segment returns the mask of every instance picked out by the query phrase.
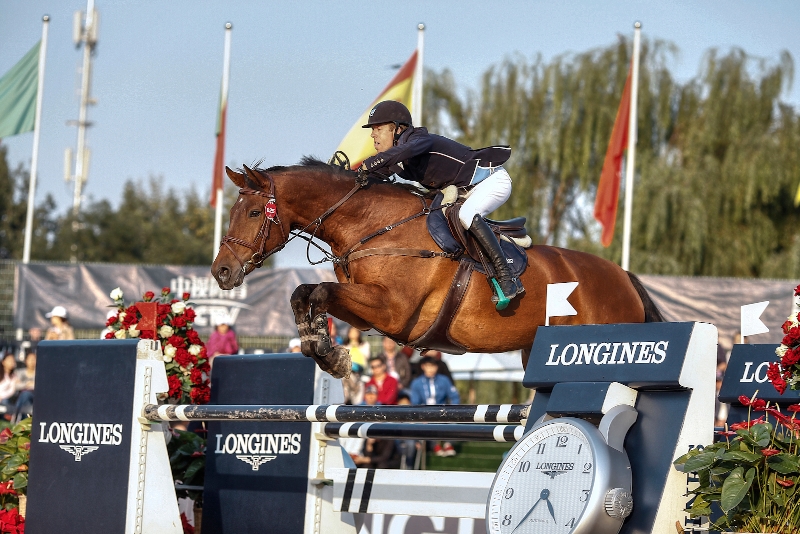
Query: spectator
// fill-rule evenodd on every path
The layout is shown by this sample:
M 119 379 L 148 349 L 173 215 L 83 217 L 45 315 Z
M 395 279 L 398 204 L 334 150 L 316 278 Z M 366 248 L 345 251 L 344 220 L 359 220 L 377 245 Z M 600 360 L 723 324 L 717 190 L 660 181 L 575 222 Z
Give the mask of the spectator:
M 362 379 L 363 367 L 353 362 L 350 377 L 342 379 L 342 384 L 344 392 L 345 404 L 357 405 L 362 403 L 364 399 L 364 388 L 365 384 Z
M 227 313 L 215 315 L 216 326 L 205 346 L 211 362 L 215 356 L 222 354 L 227 355 L 238 354 L 239 347 L 235 331 L 230 327 L 231 319 Z
M 50 319 L 51 325 L 47 330 L 45 337 L 46 340 L 71 340 L 75 339 L 73 329 L 69 324 L 66 309 L 62 306 L 56 306 L 45 316 Z
M 301 351 L 301 342 L 300 338 L 292 338 L 289 342 L 287 352 L 292 353 L 300 353 Z
M 446 404 L 459 404 L 460 396 L 452 381 L 442 374 L 438 373 L 440 361 L 432 356 L 425 356 L 419 361 L 422 374 L 411 382 L 411 404 L 437 405 Z M 443 446 L 437 443 L 434 447 L 434 453 L 438 456 L 455 456 L 455 451 L 450 443 L 445 442 Z
M 29 340 L 23 341 L 20 345 L 19 360 L 24 361 L 27 354 L 32 352 L 36 352 L 38 344 L 42 338 L 42 331 L 39 327 L 34 327 L 29 330 Z
M 330 337 L 333 345 L 342 345 L 342 341 L 341 336 L 338 335 L 337 327 L 332 317 L 328 317 L 328 328 Z
M 383 351 L 381 355 L 385 360 L 388 374 L 395 378 L 398 382 L 401 388 L 408 388 L 411 381 L 411 368 L 409 360 L 405 354 L 400 352 L 397 343 L 390 338 L 384 337 L 382 341 Z
M 25 363 L 25 367 L 17 372 L 16 381 L 16 389 L 19 395 L 17 399 L 15 410 L 15 421 L 24 416 L 32 414 L 33 394 L 35 384 L 36 352 L 30 352 L 26 354 Z
M 393 405 L 397 403 L 398 387 L 398 383 L 396 379 L 387 372 L 387 366 L 385 358 L 381 355 L 369 358 L 369 363 L 372 374 L 371 378 L 367 384 L 367 388 L 374 386 L 377 392 L 377 402 L 384 405 Z
M 16 375 L 16 360 L 13 353 L 8 352 L 3 355 L 1 364 L 3 375 L 0 381 L 0 403 L 6 407 L 6 411 L 10 412 L 14 405 L 13 398 L 17 392 Z
M 369 344 L 363 341 L 361 331 L 356 328 L 351 326 L 348 331 L 348 342 L 346 346 L 349 350 L 352 363 L 359 365 L 363 370 L 366 366 L 366 362 L 370 357 L 370 349 Z
M 404 439 L 396 440 L 396 446 L 401 456 L 400 465 L 400 469 L 414 469 L 417 451 L 421 446 L 420 442 L 416 440 Z M 411 405 L 409 394 L 402 390 L 398 395 L 397 405 Z
M 424 356 L 428 356 L 434 358 L 437 364 L 438 370 L 438 374 L 445 376 L 454 384 L 454 380 L 448 366 L 442 359 L 442 354 L 440 351 L 432 350 L 424 351 Z M 415 362 L 411 364 L 412 368 L 412 381 L 423 374 L 420 366 L 422 361 L 422 357 Z M 405 347 L 403 353 L 405 350 L 409 347 Z
M 367 462 L 360 458 L 361 465 L 368 465 L 369 468 L 386 469 L 391 468 L 395 469 L 400 467 L 400 457 L 396 447 L 395 440 L 389 439 L 378 439 L 368 438 L 365 443 L 363 457 L 369 461 Z M 374 405 L 381 404 L 379 400 L 379 393 L 377 389 L 374 385 L 367 385 L 365 389 L 364 398 L 364 404 L 369 405 Z M 359 462 L 354 459 L 354 462 L 359 466 Z

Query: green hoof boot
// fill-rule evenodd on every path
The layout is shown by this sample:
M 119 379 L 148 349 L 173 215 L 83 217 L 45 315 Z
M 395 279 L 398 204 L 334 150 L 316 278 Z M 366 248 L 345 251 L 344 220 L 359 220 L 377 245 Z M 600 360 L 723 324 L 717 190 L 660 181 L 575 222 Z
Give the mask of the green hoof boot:
M 508 307 L 511 301 L 508 297 L 505 296 L 498 282 L 495 278 L 492 278 L 491 281 L 495 291 L 495 296 L 491 299 L 496 303 L 495 306 L 497 311 L 501 311 Z

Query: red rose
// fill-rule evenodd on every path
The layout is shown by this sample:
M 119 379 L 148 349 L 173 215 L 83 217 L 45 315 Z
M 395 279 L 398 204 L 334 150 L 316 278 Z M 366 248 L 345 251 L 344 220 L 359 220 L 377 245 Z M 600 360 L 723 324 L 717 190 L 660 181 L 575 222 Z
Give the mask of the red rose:
M 153 340 L 156 339 L 155 334 L 155 332 L 151 330 L 143 330 L 142 332 L 141 330 L 140 338 L 145 339 L 149 339 Z
M 107 327 L 109 327 L 116 323 L 118 319 L 118 313 L 117 315 L 110 317 L 107 321 L 105 325 Z
M 798 285 L 795 289 L 794 293 L 795 295 L 796 296 L 800 296 L 800 285 Z
M 761 450 L 762 455 L 767 456 L 772 456 L 780 453 L 781 451 L 776 449 L 766 448 L 765 448 Z
M 186 308 L 184 314 L 185 315 L 187 320 L 192 322 L 196 319 L 196 314 L 193 309 L 189 308 Z
M 161 294 L 165 296 L 170 294 L 170 289 L 167 287 L 162 287 L 161 292 Z
M 168 396 L 171 397 L 175 397 L 179 396 L 181 391 L 182 385 L 180 379 L 175 375 L 168 375 L 168 382 L 169 387 Z
M 115 337 L 115 336 L 113 331 L 111 332 L 106 333 L 105 338 L 106 339 L 114 339 Z
M 194 329 L 189 329 L 186 333 L 188 341 L 192 344 L 200 344 L 201 342 L 199 335 Z
M 182 294 L 182 298 L 184 301 L 189 300 L 190 296 L 190 294 L 189 292 L 185 292 Z
M 193 384 L 201 384 L 203 380 L 203 373 L 199 368 L 195 367 L 191 370 L 190 377 L 190 379 Z
M 157 307 L 157 312 L 159 316 L 165 316 L 171 312 L 171 309 L 170 305 L 166 304 L 158 304 Z
M 794 348 L 786 350 L 787 351 L 781 360 L 781 366 L 785 369 L 792 366 L 800 361 L 800 348 Z
M 186 326 L 187 322 L 186 318 L 182 315 L 178 315 L 174 317 L 173 317 L 171 321 L 171 325 L 176 328 L 182 328 Z
M 174 346 L 176 348 L 181 348 L 185 347 L 185 340 L 182 336 L 176 335 L 172 335 L 174 336 L 169 337 L 167 341 L 167 344 Z
M 207 375 L 210 371 L 210 365 L 207 360 L 202 360 L 202 363 L 198 363 L 196 368 L 201 371 L 205 372 Z
M 186 368 L 193 364 L 197 363 L 197 358 L 189 353 L 185 348 L 179 348 L 176 352 L 175 361 L 181 366 Z
M 179 300 L 177 299 L 172 299 L 170 302 L 170 304 L 173 304 L 179 302 Z
M 788 320 L 782 324 L 781 328 L 784 334 L 788 334 L 790 327 L 791 329 L 792 323 L 792 322 Z
M 150 291 L 147 291 L 143 296 L 143 301 L 146 302 L 150 302 L 155 296 L 154 292 Z
M 210 388 L 206 386 L 193 387 L 190 396 L 193 404 L 207 404 L 210 399 Z

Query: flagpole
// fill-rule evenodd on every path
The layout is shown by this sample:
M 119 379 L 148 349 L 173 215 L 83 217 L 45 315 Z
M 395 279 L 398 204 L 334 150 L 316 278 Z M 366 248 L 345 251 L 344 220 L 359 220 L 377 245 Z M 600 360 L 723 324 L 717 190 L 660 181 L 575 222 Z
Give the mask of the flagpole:
M 622 258 L 621 267 L 625 270 L 629 270 L 631 225 L 635 158 L 635 147 L 637 139 L 637 107 L 638 85 L 641 23 L 637 21 L 634 25 L 634 31 L 631 90 L 627 154 L 625 165 L 626 174 L 625 179 L 625 201 Z
M 227 116 L 228 94 L 230 63 L 230 50 L 232 25 L 229 21 L 225 26 L 224 54 L 222 87 L 221 96 L 224 107 L 221 111 Z M 220 185 L 216 192 L 215 209 L 215 221 L 214 240 L 212 248 L 212 261 L 216 258 L 221 240 L 222 212 L 224 181 Z M 220 135 L 225 135 L 223 123 Z M 222 149 L 224 154 L 224 139 Z
M 425 27 L 424 23 L 418 23 L 417 61 L 414 75 L 412 97 L 412 121 L 415 126 L 420 126 L 422 122 L 423 83 L 423 67 L 424 35 Z
M 30 260 L 30 254 L 32 234 L 33 218 L 36 183 L 38 168 L 38 158 L 43 90 L 48 31 L 50 19 L 48 15 L 44 15 L 42 19 L 43 23 L 41 44 L 39 52 L 37 96 L 34 126 L 34 132 L 31 167 L 24 239 L 23 256 L 23 263 L 27 264 Z

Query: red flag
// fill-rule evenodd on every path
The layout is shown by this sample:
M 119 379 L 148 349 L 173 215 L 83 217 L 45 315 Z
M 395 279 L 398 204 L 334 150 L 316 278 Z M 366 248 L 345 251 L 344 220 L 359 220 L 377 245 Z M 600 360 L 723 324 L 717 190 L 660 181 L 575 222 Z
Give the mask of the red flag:
M 613 239 L 621 179 L 621 169 L 622 157 L 628 142 L 629 119 L 630 115 L 631 81 L 632 69 L 630 69 L 627 78 L 609 142 L 597 191 L 594 212 L 594 217 L 603 227 L 601 242 L 604 247 L 608 247 Z
M 210 203 L 212 207 L 216 207 L 217 191 L 223 188 L 224 181 L 223 172 L 224 161 L 225 131 L 227 106 L 226 95 L 221 94 L 216 133 L 217 138 L 211 195 Z

